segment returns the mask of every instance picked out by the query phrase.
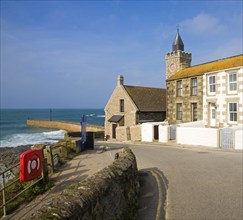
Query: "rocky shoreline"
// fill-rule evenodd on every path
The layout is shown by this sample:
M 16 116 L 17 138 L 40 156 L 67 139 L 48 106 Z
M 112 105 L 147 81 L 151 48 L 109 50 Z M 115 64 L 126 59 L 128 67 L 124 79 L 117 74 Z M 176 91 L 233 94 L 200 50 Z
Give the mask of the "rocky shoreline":
M 24 146 L 12 147 L 0 147 L 0 173 L 1 173 L 7 169 L 19 163 L 19 156 L 24 152 L 30 149 L 32 145 L 22 145 Z M 13 169 L 12 170 L 5 173 L 6 180 L 8 180 L 14 177 L 14 173 L 18 171 L 18 168 L 16 169 L 17 168 Z M 2 182 L 2 176 L 0 176 L 0 185 Z
M 0 150 L 0 165 L 5 165 L 7 168 L 12 166 L 18 163 L 19 163 L 19 155 L 28 150 L 30 150 L 32 145 L 21 145 L 23 146 L 13 147 L 1 147 Z

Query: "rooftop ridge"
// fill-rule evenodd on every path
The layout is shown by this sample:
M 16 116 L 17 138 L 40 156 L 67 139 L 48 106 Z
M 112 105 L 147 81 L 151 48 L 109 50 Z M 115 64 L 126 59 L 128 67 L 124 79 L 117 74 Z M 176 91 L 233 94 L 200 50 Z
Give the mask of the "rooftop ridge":
M 229 59 L 237 57 L 243 56 L 243 54 L 238 54 L 240 55 L 236 55 L 224 58 L 210 61 L 208 62 L 203 63 L 191 66 L 187 68 L 186 69 L 199 66 L 203 65 L 217 62 L 227 60 L 225 59 Z
M 139 86 L 125 85 L 123 86 L 126 87 L 131 87 L 142 88 L 153 89 L 157 89 L 166 90 L 166 88 L 153 87 Z
M 216 60 L 201 64 L 189 67 L 181 70 L 177 72 L 166 81 L 169 81 L 181 78 L 190 77 L 204 74 L 205 73 L 217 71 L 221 70 L 226 69 L 234 68 L 243 66 L 243 54 L 239 54 L 241 55 L 237 55 L 221 59 Z

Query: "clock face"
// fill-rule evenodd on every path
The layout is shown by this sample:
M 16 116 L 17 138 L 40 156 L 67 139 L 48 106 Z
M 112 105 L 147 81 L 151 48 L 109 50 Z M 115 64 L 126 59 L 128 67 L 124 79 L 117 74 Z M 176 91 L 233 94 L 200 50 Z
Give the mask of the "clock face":
M 171 72 L 175 72 L 177 68 L 175 63 L 171 63 L 169 67 L 169 69 Z

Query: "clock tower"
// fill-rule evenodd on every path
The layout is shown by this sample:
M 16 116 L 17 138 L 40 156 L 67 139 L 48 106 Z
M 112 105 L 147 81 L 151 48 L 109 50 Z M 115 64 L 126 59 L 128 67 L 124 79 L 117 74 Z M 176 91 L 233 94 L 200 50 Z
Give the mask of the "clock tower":
M 177 72 L 181 70 L 191 66 L 191 61 L 192 57 L 191 53 L 184 52 L 184 45 L 179 33 L 179 28 L 177 28 L 177 33 L 174 41 L 172 45 L 172 52 L 168 53 L 165 55 L 166 65 L 166 80 L 172 76 Z

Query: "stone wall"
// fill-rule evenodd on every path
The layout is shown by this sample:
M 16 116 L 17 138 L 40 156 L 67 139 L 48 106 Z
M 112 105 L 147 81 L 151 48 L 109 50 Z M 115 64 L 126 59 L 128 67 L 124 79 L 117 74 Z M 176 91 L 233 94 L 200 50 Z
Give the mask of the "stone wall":
M 121 141 L 125 141 L 130 140 L 130 128 L 126 126 L 119 126 L 121 127 L 117 127 L 116 130 L 116 140 Z
M 134 141 L 141 141 L 141 125 L 133 125 L 135 126 L 131 126 L 130 129 L 131 140 Z
M 170 125 L 171 124 L 178 124 L 192 121 L 192 104 L 195 103 L 197 104 L 197 120 L 202 120 L 203 118 L 203 76 L 196 76 L 194 77 L 193 77 L 181 79 L 171 81 L 167 81 L 167 119 Z M 193 78 L 197 78 L 198 84 L 198 92 L 197 96 L 192 96 L 191 93 L 191 79 Z M 178 120 L 177 117 L 177 111 L 176 107 L 178 103 L 182 103 L 182 120 Z M 182 80 L 182 96 L 180 97 L 177 96 L 177 82 L 178 80 Z
M 76 132 L 80 131 L 81 127 L 80 128 L 80 123 L 75 123 L 63 121 L 58 121 L 40 120 L 36 120 L 28 119 L 27 121 L 27 125 L 30 126 L 40 127 L 53 129 L 64 130 L 72 132 Z M 93 132 L 104 131 L 104 127 L 95 125 L 91 125 L 87 124 L 86 127 L 86 131 Z
M 138 173 L 136 159 L 130 148 L 125 147 L 121 153 L 119 153 L 119 158 L 110 165 L 92 176 L 72 186 L 65 190 L 59 195 L 55 196 L 52 201 L 45 205 L 31 216 L 29 216 L 25 219 L 94 219 L 92 220 L 101 219 L 107 219 L 105 220 L 114 219 L 120 220 L 127 219 L 134 219 L 137 209 L 137 200 L 139 183 L 138 182 Z

